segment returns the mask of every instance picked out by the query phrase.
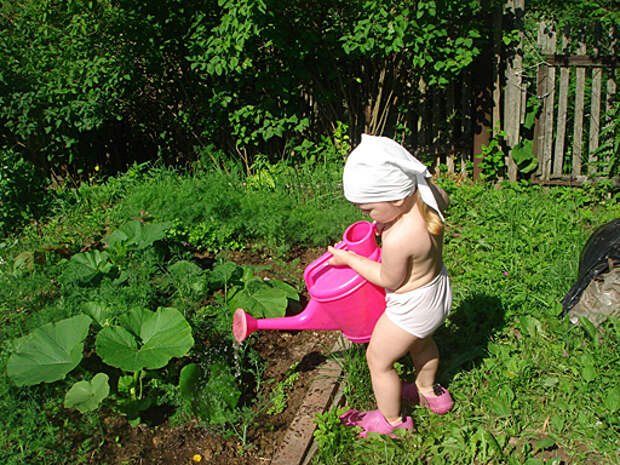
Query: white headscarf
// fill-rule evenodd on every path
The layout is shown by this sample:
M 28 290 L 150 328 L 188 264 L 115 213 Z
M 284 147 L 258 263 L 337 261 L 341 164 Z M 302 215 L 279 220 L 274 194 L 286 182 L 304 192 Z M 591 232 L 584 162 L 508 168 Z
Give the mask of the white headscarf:
M 345 164 L 343 176 L 344 192 L 346 199 L 354 203 L 369 203 L 400 200 L 415 192 L 416 186 L 419 190 L 422 200 L 429 206 L 435 210 L 444 222 L 444 217 L 439 209 L 435 198 L 426 180 L 431 177 L 427 168 L 401 145 L 389 138 L 362 134 L 361 142 L 350 154 Z

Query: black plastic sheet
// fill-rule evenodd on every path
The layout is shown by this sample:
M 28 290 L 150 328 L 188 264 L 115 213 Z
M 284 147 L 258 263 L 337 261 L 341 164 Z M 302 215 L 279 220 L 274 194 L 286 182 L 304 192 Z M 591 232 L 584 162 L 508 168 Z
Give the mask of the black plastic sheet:
M 590 237 L 586 243 L 580 255 L 578 278 L 576 282 L 565 296 L 562 302 L 563 309 L 561 316 L 565 316 L 580 300 L 585 289 L 589 286 L 592 281 L 600 275 L 612 273 L 614 268 L 620 266 L 620 217 L 610 222 L 599 227 Z M 620 307 L 620 302 L 618 302 L 618 307 Z M 613 274 L 614 278 L 617 274 Z

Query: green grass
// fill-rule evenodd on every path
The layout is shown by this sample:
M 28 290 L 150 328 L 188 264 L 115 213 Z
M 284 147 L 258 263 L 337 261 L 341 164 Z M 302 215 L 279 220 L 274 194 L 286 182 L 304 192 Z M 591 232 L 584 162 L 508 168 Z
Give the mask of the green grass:
M 401 441 L 358 441 L 350 430 L 341 430 L 332 412 L 324 420 L 324 444 L 317 463 L 517 463 L 560 456 L 565 463 L 614 463 L 617 446 L 617 361 L 618 323 L 604 324 L 601 341 L 582 329 L 558 320 L 559 302 L 575 280 L 579 253 L 588 236 L 598 225 L 620 215 L 617 201 L 599 202 L 586 190 L 472 186 L 441 180 L 451 196 L 445 254 L 454 289 L 453 314 L 436 336 L 443 356 L 439 380 L 451 388 L 458 406 L 450 415 L 439 417 L 419 409 L 414 412 L 418 433 Z M 338 170 L 317 171 L 307 166 L 267 171 L 267 176 L 244 179 L 240 176 L 135 166 L 124 175 L 99 183 L 57 193 L 48 216 L 15 236 L 0 239 L 0 363 L 0 428 L 0 462 L 5 464 L 38 463 L 79 463 L 104 439 L 98 414 L 81 415 L 61 406 L 66 385 L 60 382 L 18 389 L 5 375 L 12 340 L 45 323 L 77 314 L 85 301 L 101 299 L 119 312 L 132 307 L 179 306 L 196 328 L 208 328 L 200 302 L 178 286 L 165 270 L 174 261 L 193 258 L 193 251 L 208 250 L 212 259 L 225 254 L 227 249 L 241 246 L 284 263 L 291 247 L 323 247 L 338 240 L 347 225 L 360 218 L 359 211 L 342 197 Z M 151 222 L 174 221 L 176 231 L 165 247 L 146 249 L 127 258 L 131 278 L 120 288 L 107 278 L 92 286 L 65 286 L 58 282 L 69 256 L 79 251 L 101 248 L 101 238 L 134 217 Z M 346 354 L 346 393 L 349 404 L 359 408 L 375 408 L 362 349 Z M 404 362 L 399 368 L 404 375 L 412 376 L 411 366 Z M 191 242 L 192 249 L 180 246 L 181 239 Z M 302 285 L 301 276 L 291 276 L 291 281 Z M 82 367 L 72 377 L 84 376 Z
M 444 258 L 451 276 L 454 298 L 452 312 L 447 322 L 435 335 L 442 355 L 438 380 L 450 389 L 456 403 L 455 409 L 446 416 L 435 415 L 422 408 L 415 408 L 412 413 L 417 432 L 397 441 L 381 438 L 363 441 L 352 436 L 336 445 L 327 440 L 313 463 L 366 464 L 376 463 L 412 464 L 425 463 L 448 464 L 618 464 L 620 392 L 617 382 L 620 376 L 618 349 L 620 326 L 617 320 L 605 323 L 597 336 L 592 327 L 577 327 L 559 318 L 562 298 L 576 280 L 579 254 L 587 239 L 597 226 L 620 216 L 620 209 L 616 200 L 591 203 L 587 193 L 582 190 L 531 188 L 523 191 L 517 188 L 492 189 L 479 186 L 458 186 L 446 180 L 445 185 L 451 194 Z M 357 347 L 345 359 L 347 405 L 359 409 L 376 409 L 364 360 L 364 347 Z M 403 377 L 414 378 L 410 362 L 405 359 L 399 367 Z M 331 422 L 336 429 L 346 428 L 333 421 L 334 413 L 319 422 Z

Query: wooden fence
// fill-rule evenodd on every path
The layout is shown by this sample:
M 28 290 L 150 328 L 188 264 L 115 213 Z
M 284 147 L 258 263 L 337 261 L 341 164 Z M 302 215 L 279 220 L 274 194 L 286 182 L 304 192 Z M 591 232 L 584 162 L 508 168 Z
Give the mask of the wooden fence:
M 614 130 L 617 131 L 617 79 L 619 59 L 612 31 L 589 31 L 588 37 L 594 37 L 594 46 L 586 47 L 583 38 L 583 30 L 565 30 L 559 33 L 555 25 L 540 22 L 536 44 L 529 44 L 533 39 L 522 32 L 512 50 L 502 50 L 500 36 L 495 40 L 488 68 L 471 67 L 444 91 L 430 90 L 423 92 L 418 114 L 418 124 L 413 130 L 412 142 L 408 142 L 414 154 L 434 154 L 437 165 L 444 163 L 450 173 L 466 175 L 466 163 L 472 161 L 475 180 L 480 178 L 479 164 L 482 147 L 501 131 L 506 152 L 506 176 L 513 181 L 518 178 L 518 167 L 511 155 L 521 141 L 532 141 L 524 146 L 538 159 L 538 167 L 531 177 L 534 182 L 548 184 L 579 184 L 591 178 L 606 178 L 609 166 L 618 155 L 614 153 Z M 503 13 L 495 17 L 493 29 L 514 28 L 523 18 L 524 0 L 507 0 Z M 528 53 L 536 55 L 538 63 L 524 65 L 524 48 L 530 46 Z M 533 129 L 526 126 L 527 111 L 536 111 Z M 484 97 L 479 85 L 481 80 L 490 84 Z M 611 180 L 620 186 L 620 176 Z M 481 76 L 481 72 L 492 76 Z
M 597 169 L 597 164 L 609 164 L 613 155 L 613 132 L 605 129 L 614 124 L 613 115 L 617 89 L 616 78 L 618 58 L 609 52 L 613 50 L 613 41 L 607 54 L 601 54 L 601 50 L 595 47 L 588 56 L 585 42 L 570 36 L 570 30 L 562 31 L 559 41 L 557 31 L 548 24 L 540 23 L 537 40 L 543 60 L 538 67 L 536 86 L 536 95 L 542 106 L 537 122 L 534 137 L 534 153 L 540 163 L 534 179 L 544 182 L 581 183 L 589 177 L 605 174 Z M 600 37 L 601 31 L 595 31 L 595 39 Z M 589 94 L 586 100 L 586 83 L 589 87 Z

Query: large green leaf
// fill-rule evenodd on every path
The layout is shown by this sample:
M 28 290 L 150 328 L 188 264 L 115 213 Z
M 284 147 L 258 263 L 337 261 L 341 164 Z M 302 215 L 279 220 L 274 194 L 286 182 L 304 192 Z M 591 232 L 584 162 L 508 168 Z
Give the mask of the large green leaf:
M 533 154 L 533 141 L 531 140 L 523 139 L 513 148 L 512 153 L 513 158 L 518 167 L 520 172 L 527 174 L 537 168 L 538 164 L 538 160 Z
M 96 341 L 96 350 L 103 361 L 115 367 L 128 371 L 138 371 L 144 369 L 157 369 L 166 365 L 172 357 L 183 357 L 193 345 L 194 341 L 191 334 L 191 327 L 179 311 L 172 308 L 160 308 L 157 312 L 141 309 L 133 309 L 126 318 L 122 320 L 128 328 L 117 326 L 104 328 L 98 335 Z
M 243 268 L 233 262 L 227 261 L 228 262 L 219 263 L 215 265 L 209 275 L 209 282 L 212 287 L 223 288 L 232 281 L 236 281 L 240 279 L 243 273 Z
M 292 286 L 282 281 L 276 280 L 270 280 L 268 284 L 275 288 L 279 289 L 287 298 L 292 300 L 299 301 L 299 295 L 296 289 Z
M 236 289 L 230 299 L 229 304 L 231 308 L 242 308 L 256 318 L 271 318 L 284 316 L 287 306 L 287 293 L 270 283 L 259 278 L 256 278 L 245 283 L 245 287 Z
M 295 300 L 299 300 L 299 296 L 295 288 L 281 281 L 275 279 L 269 280 L 254 276 L 254 271 L 249 267 L 243 267 L 243 274 L 241 278 L 241 284 L 234 286 L 230 293 L 229 303 L 232 308 L 242 308 L 256 318 L 271 318 L 284 316 L 288 303 L 288 299 Z
M 165 238 L 165 231 L 170 228 L 171 223 L 142 224 L 139 220 L 134 220 L 123 225 L 104 239 L 109 247 L 116 247 L 121 245 L 130 246 L 138 250 L 146 248 L 152 245 L 156 241 Z
M 66 283 L 80 282 L 81 283 L 88 283 L 100 274 L 106 274 L 110 272 L 113 266 L 107 253 L 96 250 L 83 253 L 78 253 L 72 256 L 62 275 L 62 281 Z
M 103 400 L 108 396 L 110 389 L 108 381 L 108 376 L 104 373 L 98 373 L 93 377 L 91 381 L 80 381 L 75 383 L 65 395 L 64 404 L 65 408 L 75 408 L 83 413 L 97 409 Z
M 81 307 L 82 312 L 91 317 L 95 321 L 102 327 L 110 325 L 113 315 L 112 310 L 107 306 L 103 303 L 99 302 L 94 302 L 90 301 L 83 304 Z
M 91 321 L 87 315 L 79 315 L 54 323 L 50 323 L 36 329 L 27 335 L 14 341 L 14 351 L 7 363 L 7 374 L 18 386 L 33 385 L 43 382 L 52 382 L 62 379 L 74 368 L 79 364 L 83 355 L 83 343 L 88 333 Z

